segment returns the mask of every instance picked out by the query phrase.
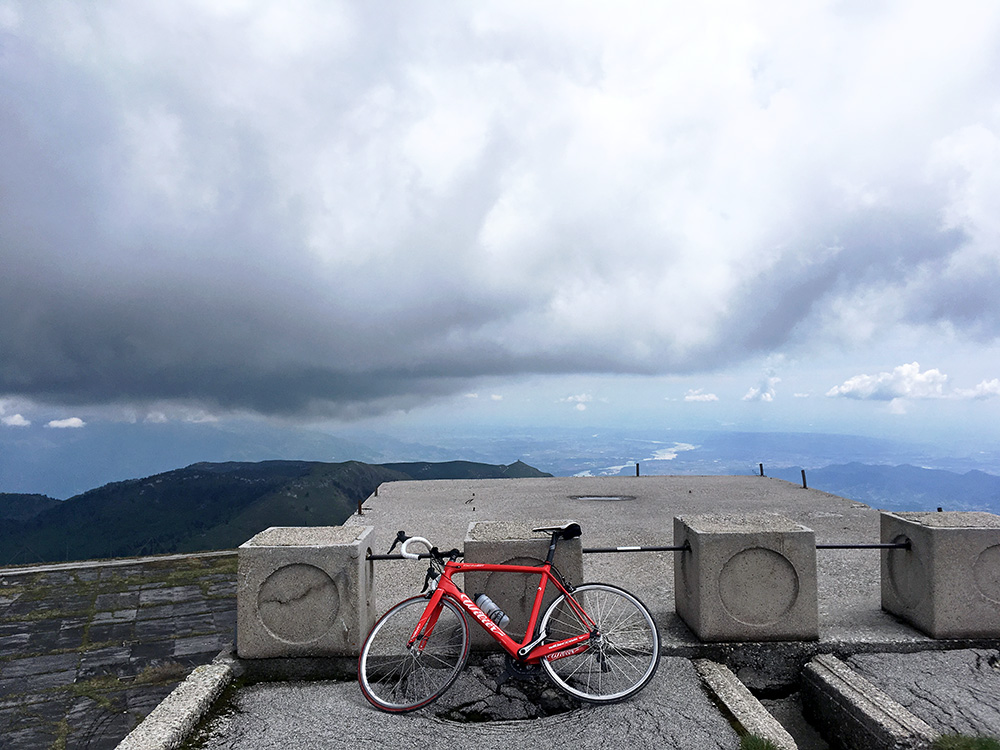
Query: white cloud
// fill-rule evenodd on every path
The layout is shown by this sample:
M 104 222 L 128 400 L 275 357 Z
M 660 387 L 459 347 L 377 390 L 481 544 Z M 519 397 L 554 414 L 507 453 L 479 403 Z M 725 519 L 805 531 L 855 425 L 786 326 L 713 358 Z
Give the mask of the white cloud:
M 720 400 L 717 395 L 713 393 L 705 393 L 703 389 L 692 389 L 687 391 L 684 397 L 684 402 L 715 402 Z
M 1000 379 L 995 378 L 989 381 L 984 380 L 971 389 L 956 389 L 955 394 L 961 398 L 980 400 L 1000 396 Z
M 588 407 L 588 404 L 594 401 L 593 395 L 588 393 L 580 393 L 582 394 L 573 395 L 558 399 L 560 403 L 566 403 L 573 404 L 573 408 L 577 411 L 586 411 Z
M 12 415 L 0 418 L 0 423 L 12 427 L 26 427 L 31 425 L 30 421 L 23 417 L 20 413 L 17 413 Z
M 83 420 L 77 417 L 73 417 L 62 419 L 49 421 L 46 425 L 46 427 L 58 429 L 71 429 L 84 427 L 86 424 Z
M 758 385 L 752 386 L 744 396 L 742 401 L 753 401 L 770 402 L 774 401 L 776 394 L 775 387 L 782 379 L 774 375 L 766 375 Z
M 202 410 L 193 410 L 185 409 L 183 416 L 183 421 L 195 424 L 215 423 L 219 421 L 219 417 L 209 412 Z
M 890 372 L 882 372 L 876 375 L 861 374 L 850 378 L 841 385 L 830 389 L 825 395 L 832 397 L 844 397 L 863 400 L 893 401 L 897 399 L 916 399 L 941 398 L 945 396 L 944 390 L 949 377 L 936 369 L 930 369 L 921 373 L 918 361 L 896 367 Z
M 502 394 L 491 394 L 490 399 L 495 402 L 502 401 L 504 397 L 503 396 Z

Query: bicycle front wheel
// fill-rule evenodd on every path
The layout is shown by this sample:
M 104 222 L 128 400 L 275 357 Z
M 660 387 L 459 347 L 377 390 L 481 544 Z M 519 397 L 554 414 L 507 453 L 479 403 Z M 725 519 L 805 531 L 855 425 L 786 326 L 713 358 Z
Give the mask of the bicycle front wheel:
M 422 595 L 400 602 L 383 615 L 375 625 L 365 641 L 359 659 L 358 677 L 363 694 L 375 706 L 388 712 L 406 712 L 421 708 L 437 698 L 452 684 L 466 662 L 469 650 L 469 629 L 461 610 L 449 600 L 441 599 L 436 618 L 432 616 L 427 626 L 410 648 L 407 644 L 428 605 L 428 599 Z
M 561 641 L 583 633 L 591 632 L 588 648 L 571 656 L 561 656 L 558 652 L 540 662 L 550 679 L 557 687 L 577 699 L 598 703 L 611 703 L 623 700 L 641 690 L 655 674 L 659 661 L 659 635 L 654 621 L 648 610 L 638 598 L 623 589 L 608 584 L 590 583 L 576 588 L 572 595 L 597 626 L 592 630 L 572 608 L 563 595 L 556 599 L 545 612 L 539 627 L 547 634 L 546 643 Z

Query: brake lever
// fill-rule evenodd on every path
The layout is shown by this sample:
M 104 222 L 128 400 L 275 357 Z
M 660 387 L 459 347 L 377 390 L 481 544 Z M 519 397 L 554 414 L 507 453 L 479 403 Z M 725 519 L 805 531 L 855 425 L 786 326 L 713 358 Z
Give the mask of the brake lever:
M 399 530 L 395 539 L 386 554 L 391 554 L 397 545 L 402 543 L 411 538 L 405 534 L 405 531 Z
M 436 546 L 429 551 L 431 561 L 426 571 L 423 587 L 421 593 L 426 592 L 430 586 L 432 581 L 435 581 L 441 574 L 435 569 L 434 562 L 443 562 L 443 556 Z

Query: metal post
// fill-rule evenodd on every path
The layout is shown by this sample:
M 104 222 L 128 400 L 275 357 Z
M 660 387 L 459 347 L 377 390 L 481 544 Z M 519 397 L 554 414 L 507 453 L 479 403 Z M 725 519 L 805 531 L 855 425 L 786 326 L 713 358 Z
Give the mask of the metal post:
M 802 469 L 801 472 L 802 484 L 802 488 L 804 489 L 808 489 L 807 484 L 806 477 L 806 473 L 804 469 Z
M 759 464 L 760 476 L 763 477 L 764 477 L 764 468 L 762 463 Z

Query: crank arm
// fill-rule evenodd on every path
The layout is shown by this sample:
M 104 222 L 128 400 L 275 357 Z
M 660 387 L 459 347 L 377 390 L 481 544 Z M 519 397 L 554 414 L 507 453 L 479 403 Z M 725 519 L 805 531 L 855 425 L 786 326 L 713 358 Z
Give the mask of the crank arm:
M 517 654 L 520 659 L 524 659 L 532 650 L 543 642 L 547 638 L 547 633 L 543 630 L 536 639 L 518 650 Z

